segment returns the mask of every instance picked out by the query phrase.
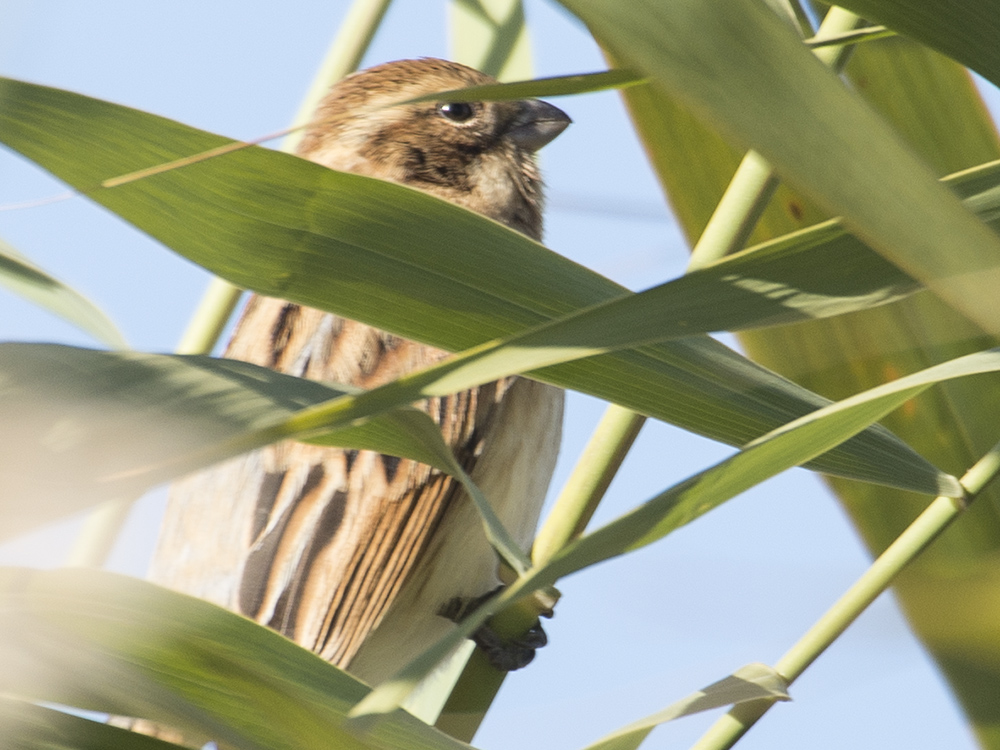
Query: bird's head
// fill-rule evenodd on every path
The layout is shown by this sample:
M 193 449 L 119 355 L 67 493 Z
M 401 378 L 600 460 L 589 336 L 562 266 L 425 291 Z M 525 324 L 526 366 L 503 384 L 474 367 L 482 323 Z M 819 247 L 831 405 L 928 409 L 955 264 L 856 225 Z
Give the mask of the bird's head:
M 391 62 L 351 75 L 334 86 L 322 103 L 299 148 L 300 155 L 332 168 L 389 180 L 415 187 L 495 219 L 537 239 L 541 232 L 541 184 L 533 153 L 556 137 L 571 121 L 559 108 L 538 100 L 469 102 L 431 101 L 393 106 L 400 102 L 436 92 L 492 83 L 496 80 L 464 65 L 434 58 Z

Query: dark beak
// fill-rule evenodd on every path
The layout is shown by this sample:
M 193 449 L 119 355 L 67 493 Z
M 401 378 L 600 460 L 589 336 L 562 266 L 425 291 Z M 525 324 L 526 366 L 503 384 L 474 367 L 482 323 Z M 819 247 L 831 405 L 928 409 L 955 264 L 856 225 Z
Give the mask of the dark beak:
M 519 103 L 519 112 L 511 124 L 508 134 L 519 147 L 530 152 L 534 152 L 546 145 L 562 132 L 571 123 L 571 119 L 560 109 L 546 102 L 539 100 L 524 100 Z

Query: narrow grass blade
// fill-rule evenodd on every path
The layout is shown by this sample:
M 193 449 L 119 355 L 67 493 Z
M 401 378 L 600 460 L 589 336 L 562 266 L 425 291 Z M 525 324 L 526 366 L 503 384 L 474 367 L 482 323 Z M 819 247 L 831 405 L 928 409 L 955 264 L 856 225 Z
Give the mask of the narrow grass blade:
M 717 708 L 762 699 L 789 700 L 786 681 L 773 669 L 763 664 L 750 664 L 738 670 L 731 675 L 698 691 L 658 712 L 620 729 L 588 746 L 584 750 L 634 750 L 639 747 L 651 731 L 659 725 L 682 717 Z
M 63 318 L 111 348 L 124 349 L 128 346 L 119 330 L 106 314 L 81 294 L 58 280 L 31 262 L 7 243 L 0 239 L 0 285 Z
M 480 101 L 513 100 L 530 98 L 551 97 L 594 92 L 637 85 L 645 82 L 644 78 L 628 70 L 610 70 L 600 72 L 542 78 L 530 80 L 477 86 L 434 93 L 403 101 L 398 104 L 408 104 L 426 101 Z

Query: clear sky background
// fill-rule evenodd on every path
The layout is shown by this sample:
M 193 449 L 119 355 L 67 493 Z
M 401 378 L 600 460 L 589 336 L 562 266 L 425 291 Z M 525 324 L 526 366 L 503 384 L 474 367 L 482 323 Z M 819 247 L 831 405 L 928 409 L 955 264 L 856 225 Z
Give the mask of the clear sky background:
M 867 566 L 868 558 L 848 522 L 819 479 L 805 470 L 793 470 L 744 495 L 642 552 L 606 563 L 565 580 L 556 617 L 545 625 L 551 641 L 530 668 L 511 675 L 474 744 L 483 748 L 578 748 L 752 662 L 773 663 Z M 348 0 L 143 0 L 0 0 L 0 74 L 103 98 L 243 140 L 286 127 L 348 6 Z M 742 748 L 971 748 L 976 746 L 950 694 L 888 597 L 883 597 L 793 688 L 794 703 L 777 706 L 738 746 Z M 688 253 L 614 92 L 555 100 L 575 121 L 543 154 L 548 190 L 546 245 L 637 291 L 681 273 Z M 206 273 L 81 197 L 37 208 L 0 211 L 0 237 L 102 306 L 139 350 L 163 352 L 173 349 L 208 279 Z M 666 487 L 730 454 L 733 450 L 660 423 L 647 425 L 595 522 L 606 522 Z M 582 26 L 553 3 L 528 0 L 537 75 L 559 75 L 604 69 L 600 53 Z M 448 56 L 445 0 L 396 0 L 364 64 L 417 56 Z M 0 289 L 0 339 L 95 345 L 84 334 Z M 142 577 L 152 550 L 166 495 L 161 489 L 139 502 L 111 559 L 110 569 Z M 0 546 L 0 564 L 59 565 L 71 544 L 80 519 L 72 519 Z M 65 188 L 20 158 L 0 150 L 0 206 L 56 195 Z M 604 407 L 596 399 L 570 394 L 561 461 L 553 485 L 560 487 Z M 665 725 L 646 741 L 649 748 L 686 748 L 717 716 L 706 714 Z

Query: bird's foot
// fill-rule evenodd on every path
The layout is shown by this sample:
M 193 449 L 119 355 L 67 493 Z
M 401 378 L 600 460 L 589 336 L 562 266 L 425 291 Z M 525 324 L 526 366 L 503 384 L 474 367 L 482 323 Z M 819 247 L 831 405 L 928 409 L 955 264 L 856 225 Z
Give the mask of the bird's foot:
M 526 632 L 517 638 L 504 640 L 489 624 L 485 624 L 472 634 L 471 639 L 482 651 L 493 667 L 502 672 L 510 672 L 527 666 L 534 659 L 536 650 L 547 644 L 547 637 L 539 620 Z M 439 615 L 458 623 L 485 601 L 504 588 L 500 587 L 481 596 L 469 599 L 460 597 L 453 598 L 440 610 Z
M 523 668 L 533 661 L 537 650 L 547 644 L 547 635 L 538 621 L 524 634 L 517 638 L 505 641 L 488 625 L 484 625 L 473 634 L 472 639 L 483 652 L 493 667 L 502 672 L 508 672 Z

